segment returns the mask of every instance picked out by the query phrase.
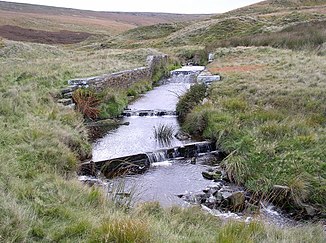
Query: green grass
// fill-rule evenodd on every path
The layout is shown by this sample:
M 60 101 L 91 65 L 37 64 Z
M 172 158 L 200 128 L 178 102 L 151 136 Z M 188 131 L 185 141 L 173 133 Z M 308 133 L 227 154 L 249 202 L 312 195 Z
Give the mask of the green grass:
M 290 187 L 290 193 L 285 206 L 301 208 L 307 202 L 325 212 L 326 198 L 325 142 L 326 136 L 325 126 L 326 122 L 325 112 L 326 97 L 325 74 L 322 70 L 326 68 L 323 58 L 309 52 L 296 52 L 266 48 L 230 48 L 228 49 L 218 49 L 216 53 L 217 61 L 210 66 L 215 70 L 220 68 L 224 81 L 211 87 L 209 98 L 210 102 L 196 107 L 186 118 L 184 127 L 187 131 L 197 135 L 201 134 L 205 137 L 215 139 L 220 147 L 230 154 L 223 163 L 231 179 L 246 186 L 250 191 L 259 192 L 263 197 L 268 196 L 272 189 L 273 185 L 285 185 Z M 260 67 L 251 72 L 237 71 L 223 71 L 223 66 L 233 66 L 239 67 L 251 65 Z
M 187 114 L 197 105 L 202 101 L 205 96 L 206 88 L 207 87 L 203 84 L 196 84 L 192 86 L 191 86 L 190 90 L 184 95 L 181 97 L 177 105 L 176 110 L 178 114 L 178 118 L 182 123 L 185 119 Z
M 139 27 L 125 32 L 120 35 L 124 38 L 135 40 L 143 40 L 156 39 L 165 37 L 174 32 L 182 28 L 187 24 L 183 23 L 172 23 L 174 24 L 169 23 L 165 23 L 163 24 L 159 24 Z
M 231 47 L 244 46 L 269 46 L 277 48 L 283 48 L 297 50 L 305 50 L 303 49 L 315 50 L 323 44 L 326 40 L 326 32 L 324 27 L 326 23 L 326 21 L 317 21 L 315 22 L 311 22 L 299 24 L 285 28 L 278 32 L 274 32 L 263 34 L 251 35 L 242 37 L 238 37 L 232 38 L 211 44 L 209 48 L 210 49 L 218 47 L 226 47 L 233 46 Z

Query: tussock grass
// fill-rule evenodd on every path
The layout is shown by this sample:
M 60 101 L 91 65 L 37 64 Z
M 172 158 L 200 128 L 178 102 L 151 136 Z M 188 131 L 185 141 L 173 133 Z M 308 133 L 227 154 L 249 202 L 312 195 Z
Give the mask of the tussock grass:
M 306 49 L 315 50 L 323 44 L 326 40 L 326 32 L 324 27 L 326 23 L 326 21 L 319 21 L 315 22 L 311 22 L 298 24 L 293 26 L 287 27 L 282 30 L 278 32 L 274 32 L 262 34 L 252 35 L 241 37 L 237 37 L 225 40 L 224 40 L 209 47 L 209 48 L 218 47 L 226 47 L 233 46 L 231 47 L 244 46 L 269 46 L 277 48 L 284 48 L 296 50 L 302 50 Z
M 220 72 L 224 79 L 223 83 L 217 83 L 211 87 L 209 98 L 211 102 L 207 104 L 198 106 L 186 117 L 184 127 L 190 133 L 201 134 L 205 137 L 215 139 L 220 147 L 230 154 L 223 163 L 231 179 L 246 186 L 249 190 L 267 195 L 274 185 L 285 185 L 289 187 L 291 192 L 285 206 L 299 207 L 305 203 L 310 203 L 325 212 L 326 198 L 325 185 L 326 181 L 325 168 L 325 145 L 326 77 L 323 71 L 326 67 L 323 58 L 308 52 L 297 52 L 267 48 L 229 48 L 227 49 L 218 49 L 216 53 L 217 61 L 211 65 L 212 70 Z M 248 72 L 241 69 L 229 70 L 222 67 L 239 67 L 243 65 L 264 65 L 264 67 Z
M 190 90 L 184 95 L 180 98 L 180 100 L 177 105 L 176 110 L 178 114 L 180 120 L 183 121 L 188 113 L 198 104 L 203 100 L 205 96 L 206 88 L 204 84 L 196 84 L 192 86 L 191 86 Z

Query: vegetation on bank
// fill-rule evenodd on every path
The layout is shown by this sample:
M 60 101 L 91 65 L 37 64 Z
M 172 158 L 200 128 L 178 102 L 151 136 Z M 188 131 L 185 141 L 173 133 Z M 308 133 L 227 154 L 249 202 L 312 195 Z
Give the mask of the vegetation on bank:
M 197 105 L 204 99 L 206 92 L 206 86 L 203 84 L 196 84 L 192 86 L 191 86 L 189 91 L 182 96 L 181 96 L 179 101 L 177 104 L 176 110 L 178 114 L 178 119 L 182 122 L 184 122 L 186 117 L 196 105 Z
M 98 92 L 90 88 L 80 88 L 73 92 L 73 99 L 76 104 L 77 110 L 84 115 L 85 118 L 89 120 L 101 120 L 111 118 L 115 118 L 121 115 L 123 111 L 127 106 L 129 102 L 137 98 L 142 94 L 150 90 L 163 78 L 168 76 L 170 71 L 175 69 L 180 66 L 179 62 L 172 58 L 168 58 L 167 63 L 163 62 L 155 66 L 151 78 L 145 79 L 134 83 L 125 89 L 123 85 L 120 87 L 110 87 L 105 89 Z
M 288 27 L 278 32 L 273 32 L 261 34 L 252 35 L 240 37 L 236 37 L 222 40 L 222 41 L 213 43 L 208 46 L 208 49 L 215 49 L 218 47 L 226 47 L 249 46 L 268 46 L 276 48 L 280 48 L 296 50 L 302 50 L 306 49 L 311 50 L 315 50 L 319 51 L 318 48 L 321 47 L 324 42 L 326 42 L 326 29 L 323 27 L 326 25 L 326 21 L 318 21 L 312 22 L 303 23 Z
M 216 140 L 217 145 L 229 154 L 223 164 L 231 180 L 244 185 L 259 197 L 273 201 L 289 210 L 296 209 L 303 209 L 303 215 L 309 213 L 308 203 L 325 214 L 326 196 L 326 165 L 325 161 L 326 151 L 326 118 L 325 114 L 326 108 L 326 77 L 324 72 L 326 68 L 324 58 L 310 52 L 297 52 L 268 48 L 246 48 L 242 47 L 218 49 L 215 53 L 216 61 L 209 65 L 210 71 L 219 73 L 224 77 L 223 81 L 215 84 L 210 89 L 209 102 L 196 106 L 187 116 L 183 126 L 187 132 Z M 275 185 L 288 186 L 283 192 L 275 191 Z
M 216 240 L 228 240 L 231 234 L 233 240 L 249 239 L 254 242 L 263 240 L 271 242 L 279 241 L 298 242 L 298 235 L 307 242 L 322 242 L 324 235 L 322 228 L 317 226 L 295 229 L 283 230 L 259 223 L 246 224 L 242 223 L 223 223 L 218 219 L 195 208 L 183 209 L 178 208 L 162 209 L 156 202 L 134 208 L 119 207 L 106 197 L 102 189 L 94 187 L 90 188 L 77 181 L 75 173 L 79 159 L 90 154 L 90 146 L 87 140 L 87 133 L 83 124 L 83 119 L 79 113 L 56 104 L 54 97 L 59 89 L 63 87 L 68 79 L 108 72 L 107 67 L 133 68 L 129 65 L 141 66 L 148 53 L 144 49 L 144 56 L 136 62 L 123 61 L 117 56 L 122 54 L 121 50 L 103 50 L 92 53 L 51 46 L 11 42 L 7 42 L 5 48 L 0 49 L 0 59 L 2 67 L 0 87 L 0 162 L 1 166 L 0 177 L 0 239 L 4 242 L 58 241 L 85 242 L 111 241 L 118 242 L 216 242 Z M 125 50 L 125 56 L 139 54 L 140 50 L 130 51 Z M 258 234 L 256 228 L 261 229 Z

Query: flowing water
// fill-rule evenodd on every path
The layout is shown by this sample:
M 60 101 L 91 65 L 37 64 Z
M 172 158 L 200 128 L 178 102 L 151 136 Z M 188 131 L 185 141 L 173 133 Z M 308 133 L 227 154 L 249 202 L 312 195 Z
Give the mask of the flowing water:
M 172 147 L 179 146 L 193 141 L 181 141 L 175 138 L 171 139 L 168 144 L 163 144 L 156 140 L 154 134 L 154 128 L 162 124 L 174 127 L 175 134 L 180 128 L 176 116 L 141 116 L 137 115 L 135 116 L 125 117 L 122 122 L 130 124 L 127 126 L 122 126 L 110 132 L 103 138 L 98 140 L 93 146 L 93 161 L 98 161 L 140 153 L 144 153 L 158 150 L 167 147 Z M 186 75 L 176 75 L 169 79 L 164 81 L 164 84 L 155 88 L 144 95 L 139 99 L 128 106 L 129 110 L 152 110 L 175 111 L 179 96 L 186 92 L 194 81 L 194 72 Z
M 152 163 L 150 169 L 144 174 L 129 176 L 113 179 L 115 183 L 123 182 L 127 190 L 135 190 L 136 200 L 140 202 L 145 201 L 159 201 L 163 206 L 182 205 L 186 203 L 176 195 L 188 192 L 198 192 L 210 184 L 211 182 L 202 177 L 201 172 L 206 169 L 206 166 L 199 163 L 193 165 L 187 160 L 169 160 L 163 152 L 152 152 L 161 150 L 165 148 L 170 148 L 194 142 L 190 140 L 181 141 L 174 137 L 170 140 L 168 144 L 157 141 L 154 135 L 154 128 L 162 124 L 174 127 L 174 133 L 178 132 L 180 128 L 176 116 L 144 116 L 135 115 L 123 118 L 123 123 L 128 122 L 129 126 L 122 126 L 110 132 L 103 138 L 98 140 L 93 146 L 93 161 L 99 161 L 141 153 L 148 153 Z M 155 88 L 127 107 L 130 111 L 147 110 L 175 111 L 179 96 L 186 92 L 194 81 L 194 74 L 202 69 L 202 67 L 188 67 L 183 69 L 187 75 L 182 74 L 182 69 L 175 75 L 169 79 L 163 80 L 163 84 Z
M 128 107 L 129 116 L 123 118 L 123 123 L 128 123 L 129 125 L 120 127 L 111 131 L 104 137 L 96 141 L 93 145 L 93 162 L 100 161 L 136 154 L 146 153 L 151 163 L 150 167 L 145 173 L 141 174 L 124 176 L 109 180 L 106 184 L 109 192 L 114 187 L 119 187 L 123 186 L 124 193 L 131 194 L 136 202 L 157 201 L 163 206 L 169 206 L 176 205 L 185 206 L 190 204 L 182 200 L 180 195 L 196 195 L 202 192 L 202 190 L 210 186 L 214 186 L 214 182 L 203 178 L 202 173 L 211 167 L 207 163 L 211 157 L 209 154 L 197 157 L 197 163 L 194 165 L 190 159 L 179 158 L 169 159 L 164 149 L 183 146 L 195 142 L 190 140 L 181 141 L 174 137 L 168 143 L 162 143 L 156 140 L 154 134 L 154 128 L 162 124 L 174 127 L 174 134 L 180 130 L 176 115 L 168 115 L 158 116 L 157 111 L 166 111 L 167 114 L 173 114 L 180 95 L 184 94 L 194 82 L 194 75 L 203 68 L 201 67 L 186 68 L 176 71 L 172 78 L 163 81 L 162 85 L 153 89 L 144 95 Z M 281 216 L 271 209 L 267 207 L 262 209 L 263 216 L 274 218 Z M 239 218 L 240 216 L 235 214 L 209 210 L 211 213 L 223 217 L 228 217 Z M 147 112 L 147 116 L 143 115 L 144 111 L 156 111 L 156 112 Z M 209 152 L 209 148 L 205 148 L 203 152 Z M 276 222 L 282 222 L 282 219 L 277 218 Z M 199 148 L 198 153 L 202 152 Z

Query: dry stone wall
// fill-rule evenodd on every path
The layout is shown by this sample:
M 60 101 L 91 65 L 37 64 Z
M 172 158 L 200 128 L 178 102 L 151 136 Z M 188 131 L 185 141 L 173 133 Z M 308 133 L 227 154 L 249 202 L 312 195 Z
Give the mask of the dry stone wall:
M 68 81 L 68 85 L 76 87 L 89 87 L 93 88 L 97 91 L 100 91 L 108 87 L 128 88 L 133 84 L 139 82 L 139 81 L 150 80 L 158 68 L 162 68 L 168 64 L 168 55 L 160 55 L 156 56 L 147 56 L 147 66 L 138 68 L 104 75 L 95 77 L 74 79 Z

